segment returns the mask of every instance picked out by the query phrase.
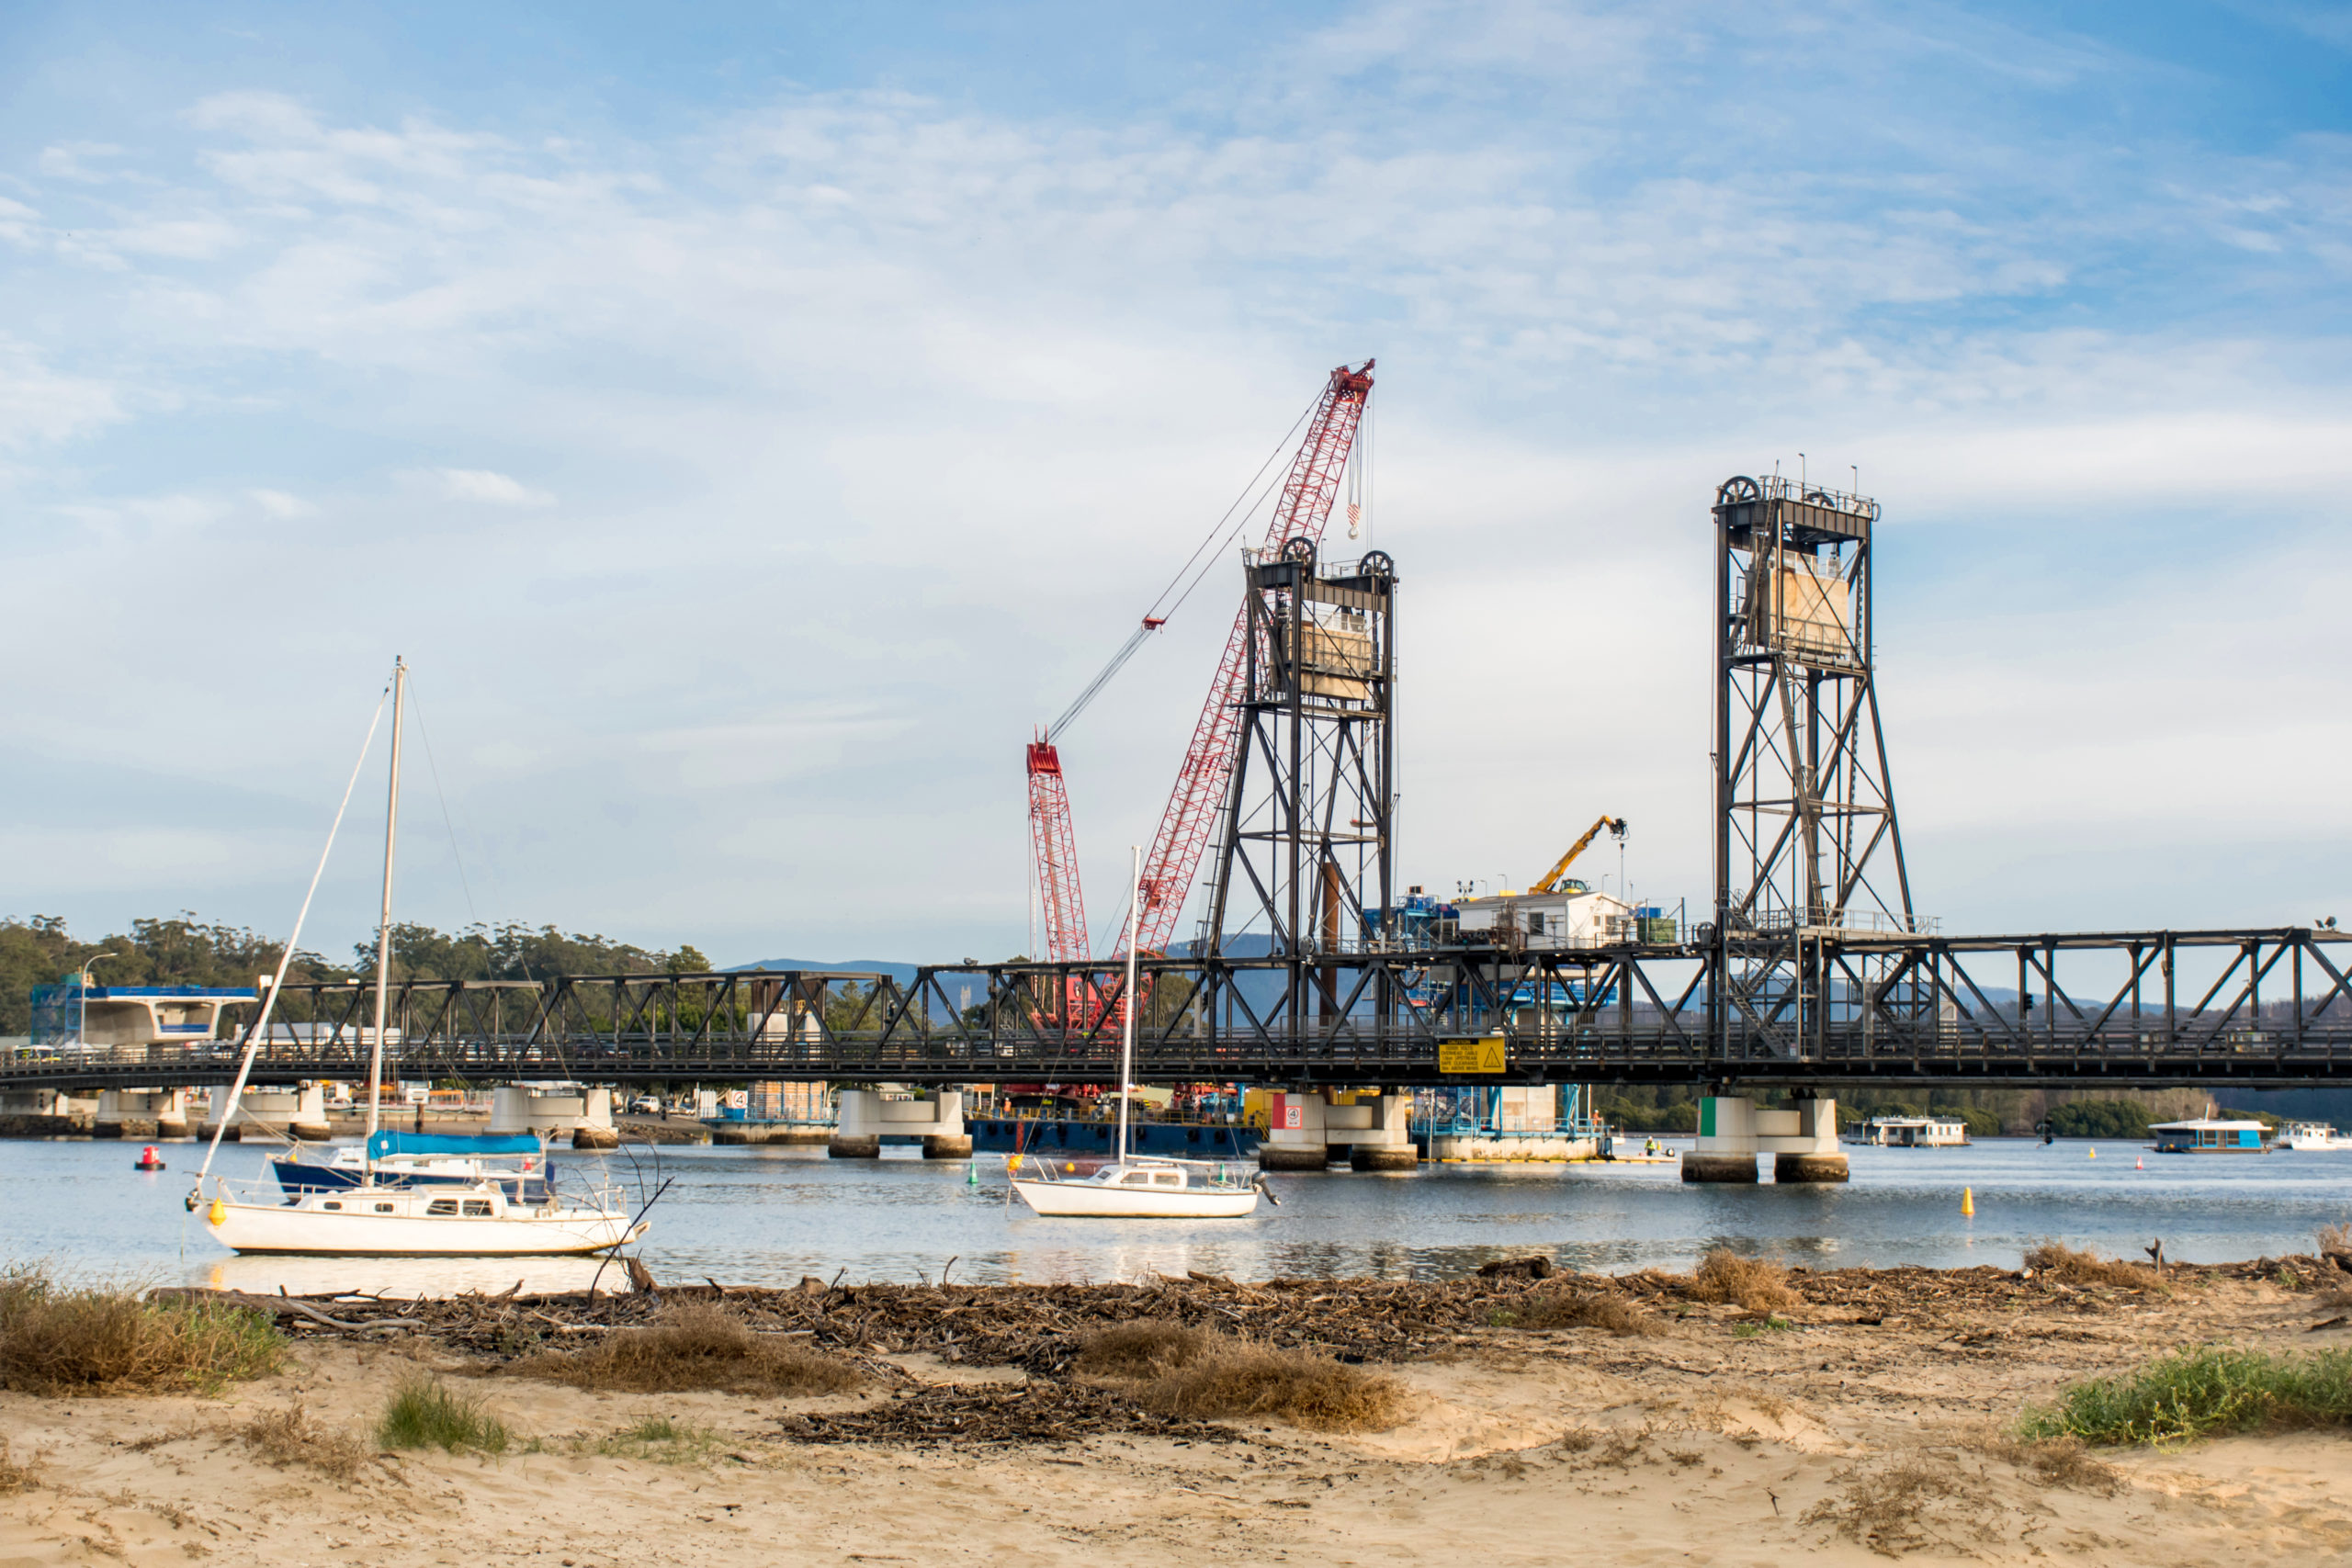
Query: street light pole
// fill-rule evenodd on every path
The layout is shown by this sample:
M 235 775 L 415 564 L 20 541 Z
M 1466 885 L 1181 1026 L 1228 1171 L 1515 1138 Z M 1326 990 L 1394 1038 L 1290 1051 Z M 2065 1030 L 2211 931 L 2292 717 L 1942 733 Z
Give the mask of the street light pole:
M 80 970 L 80 983 L 77 988 L 77 1003 L 78 1007 L 76 1045 L 87 1049 L 86 1032 L 86 994 L 91 983 L 91 970 L 95 963 L 104 958 L 124 955 L 120 953 L 109 951 L 86 958 Z

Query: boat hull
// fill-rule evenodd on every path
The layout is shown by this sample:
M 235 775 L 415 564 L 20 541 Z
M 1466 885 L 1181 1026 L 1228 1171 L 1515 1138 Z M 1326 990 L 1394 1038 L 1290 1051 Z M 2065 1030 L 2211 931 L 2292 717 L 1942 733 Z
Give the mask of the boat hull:
M 1012 1187 L 1035 1213 L 1047 1217 L 1204 1219 L 1250 1217 L 1256 1211 L 1261 1194 L 1255 1187 L 1238 1191 L 1187 1190 L 1162 1190 L 1121 1188 L 1089 1182 L 1015 1181 Z
M 643 1233 L 643 1224 L 632 1226 L 625 1215 L 582 1212 L 548 1216 L 503 1216 L 463 1219 L 333 1212 L 257 1204 L 220 1203 L 207 1217 L 213 1239 L 241 1254 L 301 1254 L 354 1257 L 498 1257 L 591 1255 L 621 1247 Z

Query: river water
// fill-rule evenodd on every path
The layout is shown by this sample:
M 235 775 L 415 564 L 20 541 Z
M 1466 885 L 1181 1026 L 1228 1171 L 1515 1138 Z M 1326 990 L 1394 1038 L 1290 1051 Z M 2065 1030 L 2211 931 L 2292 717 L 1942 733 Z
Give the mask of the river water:
M 1117 1280 L 1194 1269 L 1253 1280 L 1281 1275 L 1446 1278 L 1495 1258 L 1541 1253 L 1581 1269 L 1618 1272 L 1653 1264 L 1681 1270 L 1716 1246 L 1811 1267 L 2018 1265 L 2023 1249 L 2047 1237 L 2133 1258 L 2158 1236 L 2172 1259 L 2218 1262 L 2312 1249 L 2316 1226 L 2352 1218 L 2352 1152 L 2157 1156 L 2132 1144 L 1997 1139 L 1951 1150 L 1851 1149 L 1852 1181 L 1841 1187 L 1685 1187 L 1675 1166 L 1431 1166 L 1411 1175 L 1277 1175 L 1270 1180 L 1283 1205 L 1242 1222 L 1045 1220 L 1007 1201 L 1002 1156 L 965 1163 L 829 1160 L 821 1148 L 670 1148 L 622 1156 L 560 1156 L 566 1186 L 601 1168 L 632 1194 L 667 1179 L 642 1255 L 661 1279 L 775 1285 L 844 1273 L 846 1281 L 935 1280 L 950 1266 L 955 1281 Z M 591 1261 L 239 1258 L 218 1247 L 183 1205 L 202 1147 L 164 1144 L 167 1173 L 134 1173 L 137 1145 L 83 1141 L 0 1141 L 0 1258 L 46 1261 L 70 1275 L 223 1285 L 250 1291 L 439 1292 L 479 1288 L 578 1289 L 598 1272 Z M 217 1168 L 233 1177 L 261 1177 L 266 1147 L 224 1145 Z M 1973 1191 L 1974 1218 L 1961 1214 L 1963 1188 Z

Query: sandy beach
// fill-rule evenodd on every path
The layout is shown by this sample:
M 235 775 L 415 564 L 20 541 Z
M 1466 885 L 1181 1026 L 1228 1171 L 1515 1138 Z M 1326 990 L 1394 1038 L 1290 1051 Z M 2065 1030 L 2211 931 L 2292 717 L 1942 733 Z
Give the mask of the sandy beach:
M 29 1475 L 0 1506 L 0 1564 L 220 1562 L 277 1564 L 956 1562 L 1563 1562 L 1766 1564 L 1811 1556 L 1828 1561 L 2340 1562 L 2352 1548 L 2352 1446 L 2341 1431 L 2223 1438 L 2166 1450 L 2037 1450 L 2012 1437 L 2019 1413 L 2072 1383 L 2201 1342 L 2300 1350 L 2346 1343 L 2340 1270 L 2307 1258 L 2174 1270 L 2136 1289 L 1997 1271 L 1851 1270 L 1790 1277 L 1800 1302 L 1777 1313 L 1691 1300 L 1688 1278 L 1649 1273 L 1614 1280 L 1492 1279 L 1419 1291 L 1365 1281 L 1155 1280 L 1140 1286 L 921 1288 L 733 1294 L 755 1323 L 824 1322 L 872 1381 L 863 1392 L 803 1398 L 591 1390 L 520 1375 L 500 1347 L 588 1343 L 715 1292 L 456 1303 L 423 1326 L 365 1334 L 311 1323 L 280 1373 L 206 1397 L 0 1397 L 11 1462 Z M 1318 1434 L 1282 1421 L 1127 1421 L 1116 1394 L 1051 1363 L 1056 1337 L 1082 1341 L 1086 1316 L 1264 1324 L 1266 1338 L 1386 1344 L 1361 1365 L 1402 1383 L 1401 1419 L 1387 1430 Z M 370 1434 L 391 1385 L 424 1370 L 483 1403 L 514 1435 L 503 1455 L 375 1450 L 342 1476 L 248 1441 L 254 1421 L 300 1406 L 313 1433 Z M 1653 1332 L 1520 1327 L 1537 1302 L 1565 1290 L 1620 1302 Z M 347 1325 L 421 1310 L 389 1302 L 331 1307 Z M 650 1421 L 684 1436 L 646 1442 Z

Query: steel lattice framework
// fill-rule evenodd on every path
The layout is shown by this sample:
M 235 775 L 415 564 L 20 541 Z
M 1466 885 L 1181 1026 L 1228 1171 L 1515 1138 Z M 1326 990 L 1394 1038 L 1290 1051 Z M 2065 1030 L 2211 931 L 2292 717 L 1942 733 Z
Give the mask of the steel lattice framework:
M 1793 1054 L 1843 994 L 1827 958 L 1830 942 L 1856 933 L 1916 933 L 1923 924 L 1914 913 L 1877 702 L 1873 669 L 1872 530 L 1880 513 L 1875 502 L 1845 492 L 1738 475 L 1719 487 L 1715 496 L 1714 895 L 1707 996 L 1711 1029 L 1720 1037 L 1752 1031 Z M 1933 1006 L 1927 993 L 1889 971 L 1855 978 L 1889 1008 Z
M 1325 569 L 1311 544 L 1300 538 L 1272 556 L 1249 560 L 1243 609 L 1245 664 L 1237 696 L 1237 747 L 1206 919 L 1205 952 L 1223 953 L 1228 937 L 1252 930 L 1266 934 L 1273 955 L 1331 957 L 1378 942 L 1390 904 L 1394 806 L 1395 570 L 1385 552 L 1371 551 L 1351 568 Z M 1322 1012 L 1337 1008 L 1336 987 L 1327 976 L 1317 1000 Z M 1378 993 L 1370 1005 L 1389 1009 L 1396 997 Z

